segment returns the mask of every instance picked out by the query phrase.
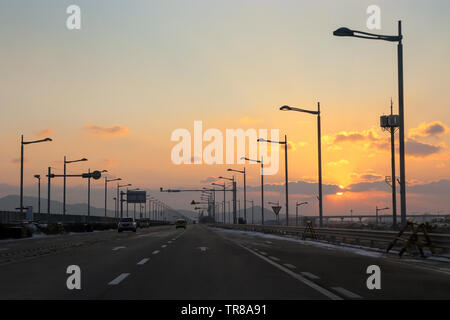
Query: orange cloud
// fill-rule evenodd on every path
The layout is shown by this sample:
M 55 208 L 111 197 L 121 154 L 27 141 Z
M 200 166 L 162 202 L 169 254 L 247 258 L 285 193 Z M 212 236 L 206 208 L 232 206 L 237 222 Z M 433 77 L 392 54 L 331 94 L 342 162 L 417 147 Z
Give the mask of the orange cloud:
M 329 162 L 328 164 L 329 166 L 333 166 L 333 167 L 345 165 L 349 164 L 349 161 L 344 159 L 341 159 L 341 160 L 334 162 Z
M 130 131 L 129 129 L 125 127 L 120 125 L 109 127 L 102 127 L 98 125 L 89 124 L 84 127 L 84 128 L 92 134 L 94 135 L 101 136 L 120 136 L 128 134 Z
M 439 136 L 447 134 L 450 130 L 450 128 L 440 121 L 435 121 L 427 123 L 425 122 L 422 123 L 416 128 L 409 130 L 409 134 L 412 138 L 417 137 L 439 137 Z
M 36 134 L 37 137 L 42 138 L 48 137 L 49 135 L 53 133 L 53 130 L 49 128 L 47 128 L 43 130 Z
M 426 157 L 430 155 L 438 153 L 446 147 L 442 145 L 435 145 L 418 141 L 413 139 L 408 139 L 405 144 L 406 154 L 413 157 Z

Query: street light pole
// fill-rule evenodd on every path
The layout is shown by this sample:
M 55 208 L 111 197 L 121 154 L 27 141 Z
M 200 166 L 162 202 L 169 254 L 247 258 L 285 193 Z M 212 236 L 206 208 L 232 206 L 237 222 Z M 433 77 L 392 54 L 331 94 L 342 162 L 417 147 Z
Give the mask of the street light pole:
M 318 141 L 318 168 L 319 190 L 319 223 L 320 227 L 323 227 L 323 204 L 322 183 L 322 171 L 321 150 L 321 125 L 320 106 L 320 102 L 318 102 L 317 119 Z
M 70 163 L 80 162 L 84 161 L 87 161 L 86 157 L 78 160 L 68 161 L 66 160 L 66 156 L 64 156 L 64 168 L 63 185 L 63 215 L 67 214 L 66 213 L 66 165 Z
M 285 152 L 285 194 L 286 202 L 285 200 L 286 206 L 286 225 L 288 225 L 289 221 L 289 210 L 288 181 L 288 165 L 287 144 L 287 137 L 285 134 L 285 140 L 283 141 L 276 141 L 268 140 L 261 138 L 258 139 L 257 142 L 264 142 L 273 143 L 284 144 Z
M 323 225 L 323 208 L 322 185 L 322 172 L 321 149 L 321 127 L 320 106 L 320 102 L 318 102 L 317 107 L 317 111 L 307 110 L 288 106 L 284 106 L 280 107 L 280 110 L 285 111 L 294 111 L 312 114 L 317 116 L 317 122 L 318 154 L 318 190 L 319 196 L 318 194 L 319 206 L 319 224 L 321 228 Z
M 38 179 L 38 212 L 40 215 L 41 211 L 41 176 L 39 175 L 34 175 L 34 177 Z
M 402 38 L 401 21 L 398 21 L 398 36 L 400 39 L 397 46 L 398 50 L 398 86 L 399 108 L 399 117 L 400 121 L 399 132 L 399 142 L 400 164 L 400 185 L 401 207 L 401 220 L 402 224 L 406 224 L 406 189 L 405 166 L 405 149 L 404 126 L 404 98 L 403 75 L 403 51 Z
M 21 136 L 21 156 L 20 161 L 21 165 L 20 174 L 20 212 L 23 213 L 23 208 L 24 210 L 23 203 L 23 181 L 24 163 L 24 145 L 50 141 L 52 141 L 52 139 L 51 138 L 47 138 L 39 140 L 25 142 L 22 134 Z
M 48 189 L 47 206 L 47 222 L 49 222 L 50 216 L 50 211 L 51 213 L 50 207 L 51 199 L 50 194 L 51 196 L 51 167 L 48 167 Z
M 244 217 L 245 223 L 247 223 L 246 206 L 247 201 L 246 200 L 246 171 L 245 166 L 243 170 L 243 171 L 231 169 L 227 169 L 227 171 L 233 172 L 237 172 L 243 174 L 243 178 L 244 178 L 243 182 L 244 188 Z
M 105 218 L 107 215 L 107 183 L 114 181 L 120 181 L 121 179 L 122 178 L 110 179 L 109 181 L 105 175 L 105 203 L 104 208 Z
M 299 203 L 297 200 L 296 207 L 296 226 L 298 226 L 298 207 L 302 205 L 309 203 L 307 202 L 303 202 Z
M 398 35 L 394 36 L 380 35 L 359 31 L 353 30 L 346 28 L 340 28 L 334 31 L 332 35 L 339 36 L 343 36 L 377 40 L 382 40 L 392 42 L 397 42 L 397 52 L 398 74 L 398 88 L 399 110 L 399 145 L 400 167 L 400 179 L 399 183 L 400 187 L 401 221 L 402 225 L 406 223 L 406 185 L 405 162 L 405 152 L 404 121 L 404 95 L 403 72 L 403 49 L 402 40 L 403 38 L 401 21 L 398 21 Z

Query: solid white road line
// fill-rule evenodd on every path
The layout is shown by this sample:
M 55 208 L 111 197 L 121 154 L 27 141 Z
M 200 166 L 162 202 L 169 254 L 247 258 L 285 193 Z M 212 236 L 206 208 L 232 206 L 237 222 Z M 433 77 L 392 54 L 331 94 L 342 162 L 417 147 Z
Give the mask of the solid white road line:
M 116 285 L 118 284 L 123 280 L 131 274 L 128 273 L 123 273 L 116 278 L 107 284 L 112 285 Z
M 111 250 L 115 251 L 119 250 L 127 247 L 122 246 L 118 246 L 120 247 L 116 247 Z
M 161 251 L 158 250 L 156 250 L 151 253 L 154 254 L 154 255 L 159 253 Z
M 143 259 L 136 264 L 138 265 L 142 265 L 149 261 L 149 258 L 145 258 Z
M 343 295 L 347 296 L 349 298 L 358 299 L 362 298 L 362 297 L 344 288 L 340 287 L 332 287 L 332 289 L 338 292 Z
M 250 249 L 247 248 L 238 243 L 235 243 L 239 246 L 269 263 L 288 274 L 294 278 L 314 289 L 324 295 L 333 300 L 341 300 L 343 299 L 330 291 L 320 286 L 300 275 L 270 260 L 270 259 L 259 254 Z
M 321 278 L 311 273 L 307 272 L 301 272 L 301 274 L 311 279 L 316 280 L 316 279 L 320 279 Z
M 285 263 L 287 264 L 282 264 L 285 266 L 291 269 L 296 269 L 296 266 L 295 266 L 291 264 Z

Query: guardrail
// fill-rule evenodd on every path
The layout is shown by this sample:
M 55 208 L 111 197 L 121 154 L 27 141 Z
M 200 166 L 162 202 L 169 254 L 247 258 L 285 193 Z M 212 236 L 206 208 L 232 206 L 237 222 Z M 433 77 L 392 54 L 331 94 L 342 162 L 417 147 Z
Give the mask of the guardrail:
M 386 248 L 394 239 L 398 235 L 398 231 L 363 230 L 334 228 L 315 228 L 314 230 L 318 240 L 334 243 L 339 243 L 339 242 L 365 246 Z M 211 226 L 223 228 L 276 234 L 289 235 L 303 238 L 304 227 L 286 226 L 256 225 L 241 225 L 219 224 L 212 224 Z M 450 234 L 428 233 L 431 240 L 432 247 L 441 253 L 446 253 L 450 252 Z M 423 234 L 418 234 L 420 240 L 425 241 Z M 408 237 L 412 232 L 404 232 L 404 236 Z M 404 245 L 400 240 L 396 247 Z
M 114 217 L 96 216 L 91 215 L 88 219 L 87 215 L 83 215 L 65 214 L 67 215 L 57 214 L 33 213 L 33 220 L 40 221 L 44 223 L 54 223 L 58 222 L 65 223 L 87 223 L 85 222 L 94 223 L 117 223 L 119 219 Z M 16 222 L 26 220 L 26 213 L 17 212 L 13 211 L 0 211 L 0 224 L 7 224 Z M 142 219 L 148 221 L 155 225 L 164 224 L 168 221 L 159 221 L 148 219 Z M 142 220 L 140 219 L 136 219 L 137 221 Z

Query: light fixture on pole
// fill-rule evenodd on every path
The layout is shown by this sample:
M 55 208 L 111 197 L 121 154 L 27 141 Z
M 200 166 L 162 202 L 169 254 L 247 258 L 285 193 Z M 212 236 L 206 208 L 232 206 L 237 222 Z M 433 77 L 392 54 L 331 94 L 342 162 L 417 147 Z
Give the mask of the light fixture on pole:
M 34 175 L 34 178 L 38 179 L 38 212 L 40 215 L 41 211 L 41 176 L 39 174 L 35 174 L 37 175 Z
M 404 134 L 405 130 L 404 121 L 404 97 L 403 74 L 403 49 L 402 40 L 403 38 L 401 21 L 398 21 L 398 35 L 392 36 L 375 34 L 353 30 L 344 27 L 338 29 L 333 32 L 333 36 L 348 37 L 352 37 L 375 40 L 381 40 L 391 42 L 397 42 L 398 85 L 399 115 L 399 145 L 400 167 L 400 185 L 401 223 L 406 224 L 406 185 L 405 162 L 405 138 Z
M 121 202 L 120 204 L 119 191 L 120 188 L 132 186 L 132 184 L 121 185 L 120 186 L 118 182 L 117 187 L 117 194 L 116 198 L 117 204 L 117 212 L 116 216 L 118 219 L 119 215 L 119 210 L 121 209 L 119 209 Z M 122 216 L 122 211 L 120 214 L 120 218 L 124 218 Z
M 263 166 L 263 158 L 261 155 L 261 160 L 258 160 L 250 159 L 246 157 L 241 157 L 241 160 L 245 160 L 254 162 L 259 163 L 260 163 L 261 168 L 260 171 L 261 169 L 260 175 L 261 173 L 261 220 L 262 218 L 261 222 L 264 226 L 264 185 L 263 175 L 264 177 Z
M 287 143 L 287 137 L 285 134 L 285 140 L 283 141 L 277 141 L 267 140 L 263 138 L 260 138 L 256 141 L 259 142 L 275 143 L 279 144 L 284 145 L 285 151 L 285 195 L 286 201 L 285 199 L 286 211 L 286 225 L 290 224 L 289 223 L 289 206 L 288 185 L 288 168 Z
M 82 162 L 89 160 L 85 158 L 84 158 L 77 160 L 72 160 L 70 161 L 66 160 L 66 156 L 64 156 L 64 166 L 63 189 L 63 215 L 67 214 L 66 213 L 66 165 L 71 163 Z
M 307 110 L 305 109 L 292 107 L 287 105 L 280 107 L 280 111 L 294 111 L 312 114 L 317 116 L 317 122 L 318 144 L 318 173 L 319 203 L 319 223 L 321 228 L 323 225 L 323 208 L 322 185 L 322 178 L 321 143 L 321 125 L 320 106 L 320 102 L 318 102 L 317 107 L 317 111 L 311 110 Z
M 107 215 L 107 184 L 110 182 L 123 180 L 121 178 L 109 179 L 108 179 L 106 175 L 105 178 L 105 201 L 104 210 L 105 218 Z
M 297 200 L 296 207 L 296 226 L 298 226 L 298 208 L 299 206 L 308 204 L 308 202 L 303 202 L 299 203 Z
M 52 139 L 51 138 L 47 138 L 33 141 L 24 141 L 23 135 L 21 135 L 21 157 L 20 164 L 21 162 L 20 177 L 20 212 L 23 213 L 24 206 L 23 205 L 23 182 L 24 162 L 24 145 L 33 144 L 43 142 L 52 141 Z
M 227 169 L 228 172 L 235 172 L 243 174 L 243 178 L 244 194 L 244 217 L 245 223 L 247 223 L 246 206 L 247 201 L 246 198 L 246 171 L 245 166 L 244 168 L 241 172 L 241 170 L 230 169 L 232 168 Z

